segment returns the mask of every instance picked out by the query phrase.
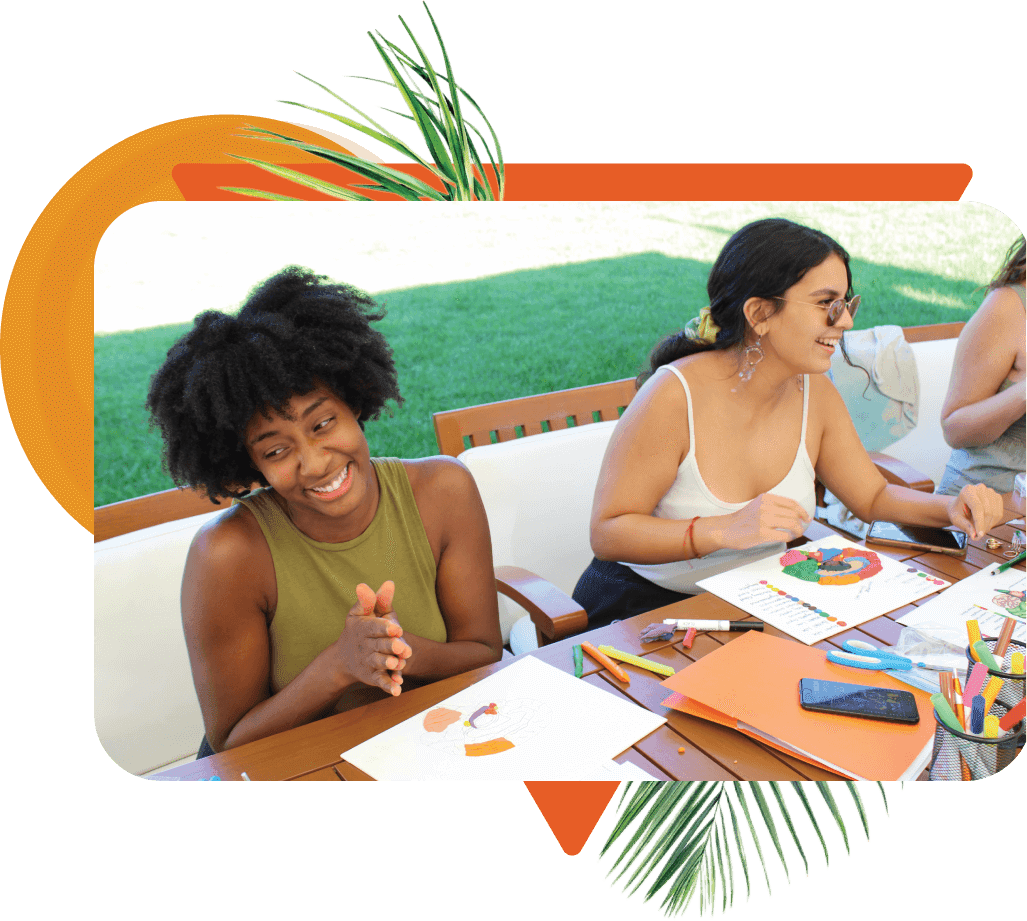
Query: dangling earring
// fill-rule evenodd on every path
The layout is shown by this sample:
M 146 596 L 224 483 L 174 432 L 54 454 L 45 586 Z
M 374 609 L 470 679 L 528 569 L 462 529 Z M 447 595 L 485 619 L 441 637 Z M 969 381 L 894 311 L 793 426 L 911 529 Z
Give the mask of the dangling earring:
M 801 374 L 796 376 L 796 381 L 799 392 L 802 393 L 804 390 L 803 374 L 802 376 Z
M 757 339 L 756 343 L 746 348 L 743 357 L 746 366 L 740 371 L 738 376 L 742 382 L 748 382 L 753 375 L 756 366 L 764 357 L 764 353 L 760 345 L 761 337 Z

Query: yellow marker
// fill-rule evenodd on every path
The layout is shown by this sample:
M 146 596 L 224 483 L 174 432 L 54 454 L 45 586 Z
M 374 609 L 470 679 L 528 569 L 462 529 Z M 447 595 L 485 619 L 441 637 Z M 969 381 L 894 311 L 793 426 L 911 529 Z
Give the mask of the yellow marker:
M 1010 669 L 1012 674 L 1023 675 L 1025 670 L 1025 658 L 1023 653 L 1019 652 L 1014 652 L 1011 657 L 1011 665 Z
M 985 707 L 985 714 L 989 713 L 990 709 L 994 702 L 1003 685 L 1003 680 L 993 675 L 987 683 L 982 691 Z
M 976 619 L 971 619 L 966 622 L 967 633 L 969 640 L 969 646 L 973 647 L 974 644 L 982 639 L 979 624 Z
M 607 645 L 600 645 L 598 650 L 609 657 L 668 677 L 676 673 L 672 667 L 645 659 L 616 649 Z
M 999 733 L 999 720 L 997 716 L 993 715 L 988 715 L 985 717 L 984 728 L 984 736 L 987 738 L 997 738 Z

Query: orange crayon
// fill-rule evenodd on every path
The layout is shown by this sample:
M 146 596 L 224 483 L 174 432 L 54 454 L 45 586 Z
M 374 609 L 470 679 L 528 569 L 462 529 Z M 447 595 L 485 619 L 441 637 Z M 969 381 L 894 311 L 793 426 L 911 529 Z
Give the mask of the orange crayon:
M 602 666 L 608 670 L 624 684 L 630 684 L 630 679 L 627 673 L 609 658 L 601 652 L 593 645 L 585 640 L 581 644 L 582 650 Z

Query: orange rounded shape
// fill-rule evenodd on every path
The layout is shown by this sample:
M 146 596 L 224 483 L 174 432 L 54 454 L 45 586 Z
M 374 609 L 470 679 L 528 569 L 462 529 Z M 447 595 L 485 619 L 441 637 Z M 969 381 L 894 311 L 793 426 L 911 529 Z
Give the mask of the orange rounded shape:
M 459 711 L 441 707 L 430 710 L 425 716 L 423 722 L 423 728 L 429 732 L 441 732 L 461 717 Z
M 337 150 L 345 149 L 316 132 L 276 120 L 238 115 L 210 115 L 180 120 L 150 128 L 118 143 L 85 165 L 59 190 L 35 222 L 20 251 L 9 281 L 0 328 L 0 365 L 9 413 L 24 451 L 41 480 L 67 512 L 88 530 L 93 530 L 93 302 L 94 258 L 101 236 L 118 216 L 135 206 L 152 201 L 180 201 L 185 200 L 171 173 L 179 163 L 237 163 L 228 153 L 267 159 L 268 143 L 239 136 L 247 124 L 262 127 Z M 297 163 L 324 162 L 292 149 L 287 159 Z

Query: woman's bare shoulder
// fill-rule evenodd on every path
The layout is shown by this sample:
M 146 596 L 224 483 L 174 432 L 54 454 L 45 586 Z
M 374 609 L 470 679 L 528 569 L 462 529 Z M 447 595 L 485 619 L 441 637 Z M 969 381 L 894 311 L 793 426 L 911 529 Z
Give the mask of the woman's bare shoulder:
M 960 337 L 961 340 L 992 337 L 1002 338 L 1012 342 L 1015 338 L 1009 334 L 1011 329 L 1023 328 L 1027 322 L 1024 305 L 1016 291 L 1008 286 L 991 290 L 965 327 Z
M 473 485 L 473 479 L 467 468 L 459 459 L 446 455 L 437 455 L 427 457 L 401 460 L 415 494 L 424 488 L 435 489 L 440 488 L 461 490 Z
M 235 505 L 202 526 L 193 539 L 186 561 L 183 585 L 183 618 L 193 625 L 213 619 L 225 623 L 233 611 L 246 615 L 255 610 L 260 610 L 269 625 L 277 605 L 277 583 L 272 555 L 266 539 L 253 513 L 243 505 Z
M 438 566 L 443 550 L 450 544 L 454 534 L 464 531 L 484 534 L 483 539 L 489 540 L 483 504 L 473 476 L 460 460 L 451 456 L 439 455 L 402 461 L 410 482 L 418 512 Z
M 736 356 L 720 350 L 708 350 L 673 361 L 671 365 L 681 372 L 690 386 L 709 387 L 733 387 L 737 376 L 738 368 Z
M 817 433 L 822 433 L 840 422 L 847 422 L 849 418 L 848 410 L 841 395 L 831 379 L 825 374 L 808 375 L 809 405 L 808 437 L 815 440 Z
M 239 504 L 231 507 L 202 526 L 194 537 L 190 550 L 190 557 L 218 571 L 231 570 L 242 565 L 251 565 L 265 553 L 270 560 L 270 554 L 265 537 L 254 515 L 246 506 Z

